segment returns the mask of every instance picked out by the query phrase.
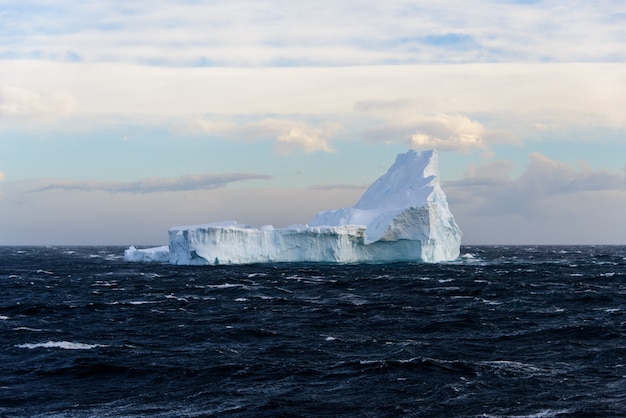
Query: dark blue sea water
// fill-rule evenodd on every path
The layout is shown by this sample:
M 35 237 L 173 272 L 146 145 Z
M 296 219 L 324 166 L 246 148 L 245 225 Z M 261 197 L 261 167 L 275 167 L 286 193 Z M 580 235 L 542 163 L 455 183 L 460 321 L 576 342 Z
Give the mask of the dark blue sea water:
M 463 247 L 461 261 L 441 264 L 328 265 L 300 264 L 200 267 L 124 263 L 120 247 L 0 247 L 0 416 L 112 417 L 153 416 L 199 417 L 204 416 L 511 417 L 626 417 L 626 247 Z

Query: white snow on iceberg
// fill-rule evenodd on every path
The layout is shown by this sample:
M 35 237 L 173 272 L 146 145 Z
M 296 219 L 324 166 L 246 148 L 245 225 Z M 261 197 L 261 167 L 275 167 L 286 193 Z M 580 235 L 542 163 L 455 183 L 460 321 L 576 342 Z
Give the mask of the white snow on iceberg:
M 124 255 L 126 260 L 146 262 L 151 261 L 190 265 L 241 264 L 271 262 L 319 262 L 342 263 L 413 261 L 434 262 L 449 261 L 458 258 L 462 234 L 449 210 L 445 194 L 439 184 L 438 156 L 436 150 L 418 152 L 411 150 L 406 153 L 400 154 L 389 171 L 373 183 L 353 207 L 320 212 L 306 225 L 296 225 L 279 229 L 268 226 L 254 228 L 231 221 L 174 228 L 169 229 L 169 246 L 144 249 L 128 248 Z

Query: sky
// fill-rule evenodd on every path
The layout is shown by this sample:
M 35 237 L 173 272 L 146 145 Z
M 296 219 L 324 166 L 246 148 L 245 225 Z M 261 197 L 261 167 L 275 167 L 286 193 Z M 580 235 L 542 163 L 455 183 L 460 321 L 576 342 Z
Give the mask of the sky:
M 305 224 L 319 211 L 353 205 L 371 182 L 386 172 L 400 152 L 438 148 L 441 183 L 466 244 L 626 244 L 626 2 L 619 0 L 394 0 L 291 1 L 281 0 L 105 0 L 0 0 L 0 245 L 163 245 L 170 227 L 233 220 L 254 226 Z

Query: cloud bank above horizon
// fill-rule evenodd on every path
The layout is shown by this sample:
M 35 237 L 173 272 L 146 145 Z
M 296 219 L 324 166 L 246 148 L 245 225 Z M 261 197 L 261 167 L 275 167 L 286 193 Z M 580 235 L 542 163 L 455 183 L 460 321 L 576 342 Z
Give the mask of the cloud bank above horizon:
M 606 212 L 598 223 L 618 225 L 617 213 L 625 208 L 624 172 L 626 143 L 626 3 L 617 0 L 561 2 L 545 0 L 479 0 L 469 5 L 461 0 L 404 0 L 392 3 L 343 1 L 296 4 L 282 0 L 191 1 L 84 2 L 28 0 L 18 3 L 0 0 L 0 15 L 7 24 L 0 27 L 0 207 L 6 215 L 0 222 L 0 243 L 18 242 L 18 218 L 26 225 L 22 208 L 32 207 L 31 218 L 69 228 L 71 207 L 91 208 L 90 196 L 98 196 L 102 206 L 136 205 L 136 216 L 149 211 L 173 211 L 199 220 L 193 209 L 173 210 L 171 202 L 191 195 L 208 221 L 231 212 L 221 204 L 231 202 L 242 216 L 264 223 L 307 222 L 311 210 L 301 206 L 288 212 L 290 194 L 320 210 L 345 206 L 402 151 L 436 148 L 442 151 L 442 178 L 461 217 L 468 242 L 602 242 L 624 242 L 625 226 L 593 230 L 583 209 L 594 204 Z M 40 198 L 58 202 L 58 214 L 44 213 Z M 50 243 L 57 234 L 51 231 L 43 238 L 31 237 L 31 242 Z M 107 224 L 120 223 L 121 212 L 114 211 Z M 254 204 L 245 200 L 244 191 L 258 198 Z M 314 204 L 303 193 L 317 197 Z M 252 214 L 259 205 L 268 208 Z M 577 200 L 580 212 L 571 208 Z

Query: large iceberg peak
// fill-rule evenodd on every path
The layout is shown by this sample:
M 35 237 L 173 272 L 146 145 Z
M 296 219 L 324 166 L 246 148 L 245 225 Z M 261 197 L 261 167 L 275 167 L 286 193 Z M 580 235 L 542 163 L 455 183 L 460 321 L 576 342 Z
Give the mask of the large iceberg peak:
M 388 208 L 404 208 L 434 200 L 433 194 L 440 195 L 441 191 L 439 183 L 438 155 L 436 150 L 421 151 L 409 150 L 408 152 L 398 155 L 394 163 L 385 174 L 376 180 L 367 190 L 353 208 L 365 210 Z
M 439 184 L 438 156 L 436 150 L 422 151 L 411 150 L 398 156 L 388 171 L 371 185 L 356 204 L 352 207 L 319 212 L 308 225 L 276 229 L 269 226 L 258 228 L 238 224 L 234 221 L 173 228 L 169 229 L 169 262 L 175 264 L 242 264 L 264 262 L 337 262 L 342 263 L 412 261 L 436 262 L 454 260 L 459 256 L 461 233 L 449 209 L 445 195 Z M 124 253 L 128 261 L 161 261 L 168 254 L 164 248 L 140 250 L 131 247 Z
M 365 243 L 369 244 L 379 241 L 413 240 L 422 242 L 421 259 L 427 261 L 441 261 L 455 259 L 459 253 L 461 233 L 449 210 L 446 197 L 439 184 L 438 155 L 436 150 L 420 151 L 411 150 L 399 155 L 389 170 L 369 187 L 359 201 L 353 207 L 319 212 L 309 224 L 314 226 L 363 225 L 365 229 Z

